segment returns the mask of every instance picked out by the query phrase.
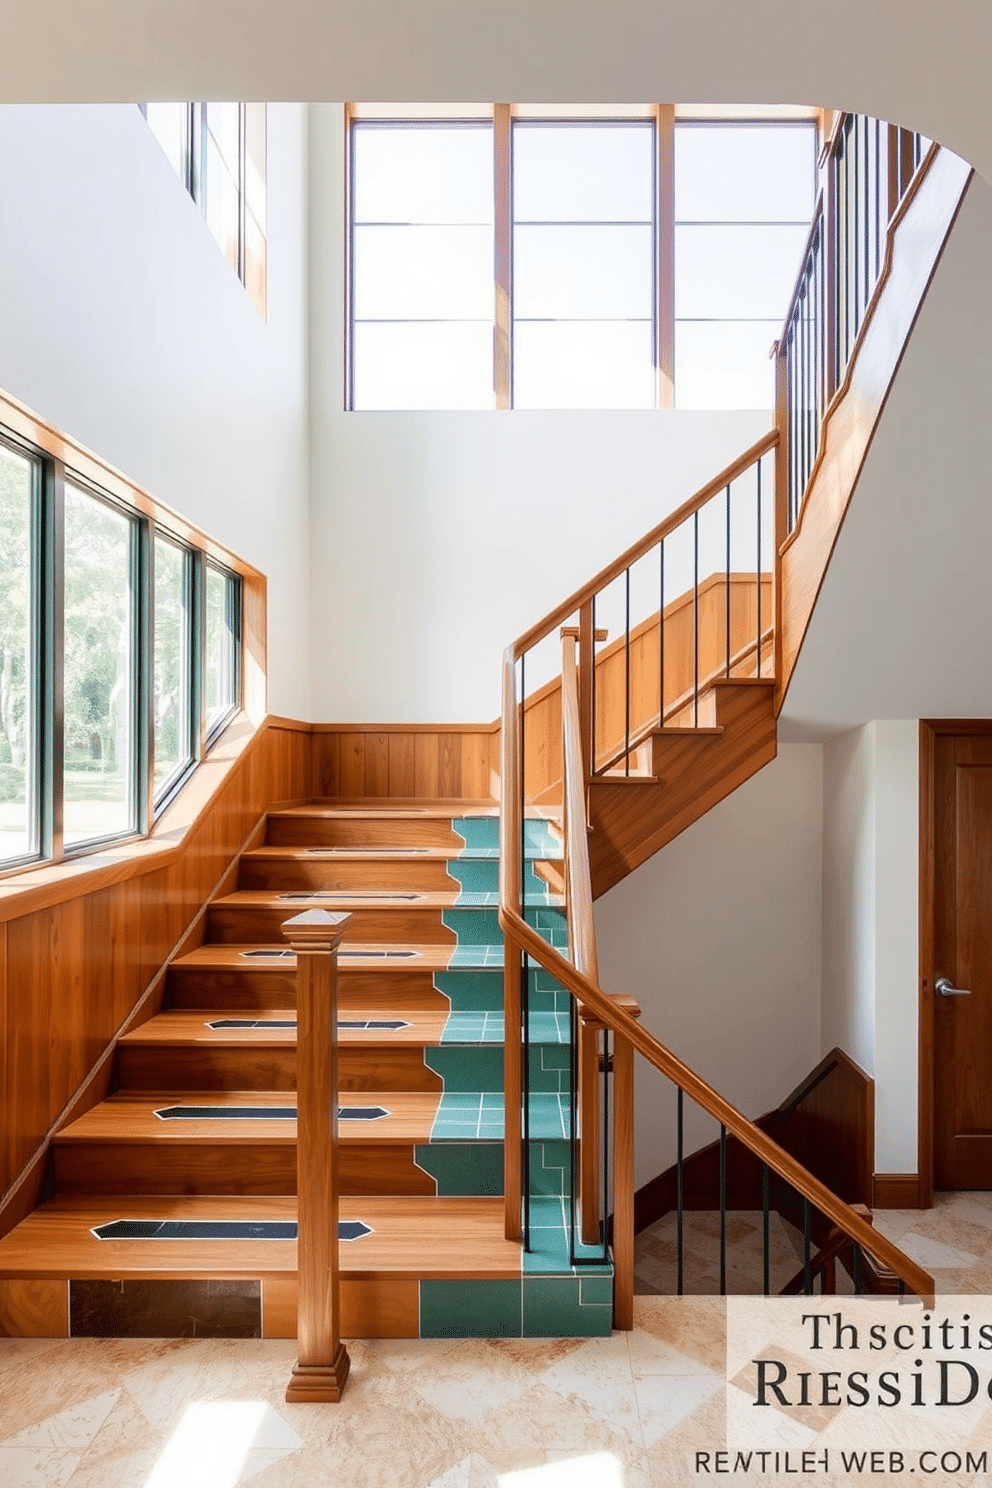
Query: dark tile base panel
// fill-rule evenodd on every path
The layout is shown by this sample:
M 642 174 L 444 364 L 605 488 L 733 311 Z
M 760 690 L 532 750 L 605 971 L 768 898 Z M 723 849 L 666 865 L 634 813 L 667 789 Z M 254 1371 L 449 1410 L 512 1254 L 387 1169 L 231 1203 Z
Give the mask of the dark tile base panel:
M 75 1337 L 162 1338 L 261 1338 L 261 1287 L 259 1281 L 123 1281 L 77 1280 L 69 1283 L 70 1335 Z

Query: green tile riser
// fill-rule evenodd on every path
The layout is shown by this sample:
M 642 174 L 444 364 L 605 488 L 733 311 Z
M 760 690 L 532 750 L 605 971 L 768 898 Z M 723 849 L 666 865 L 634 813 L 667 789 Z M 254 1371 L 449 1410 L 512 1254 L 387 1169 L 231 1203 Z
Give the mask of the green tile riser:
M 498 858 L 484 859 L 449 859 L 447 865 L 448 874 L 457 881 L 462 892 L 477 893 L 498 893 L 499 865 Z M 528 860 L 523 874 L 527 897 L 531 900 L 545 897 L 554 892 L 548 883 L 537 874 L 533 861 Z
M 504 1091 L 503 1046 L 488 1044 L 474 1045 L 452 1044 L 424 1049 L 425 1064 L 443 1079 L 445 1091 Z M 570 1080 L 570 1060 L 567 1046 L 531 1045 L 529 1051 L 529 1084 L 532 1091 L 562 1094 L 568 1093 Z
M 612 1278 L 608 1276 L 550 1276 L 526 1275 L 519 1280 L 421 1281 L 419 1285 L 420 1334 L 421 1338 L 496 1337 L 586 1337 L 609 1336 L 612 1330 Z
M 497 946 L 502 944 L 502 934 L 499 928 L 496 908 L 482 907 L 455 907 L 443 910 L 442 919 L 444 926 L 455 934 L 459 946 Z M 528 905 L 524 918 L 550 944 L 560 949 L 567 947 L 567 924 L 563 910 Z
M 482 849 L 499 849 L 499 821 L 497 816 L 456 818 L 451 821 L 452 830 L 463 839 L 465 850 Z M 550 858 L 561 858 L 562 840 L 550 828 L 546 822 L 538 819 L 526 819 L 524 826 L 524 838 L 525 848 L 530 851 L 547 853 Z
M 503 970 L 499 968 L 488 969 L 464 968 L 435 973 L 433 979 L 434 988 L 449 999 L 452 1012 L 474 1012 L 501 1011 L 503 1006 Z M 568 1012 L 569 994 L 543 970 L 532 967 L 529 974 L 529 1005 L 533 1012 Z
M 444 1141 L 430 1144 L 418 1144 L 415 1148 L 415 1163 L 437 1180 L 437 1192 L 439 1196 L 484 1196 L 501 1197 L 504 1192 L 504 1146 L 502 1142 L 471 1141 L 467 1142 Z

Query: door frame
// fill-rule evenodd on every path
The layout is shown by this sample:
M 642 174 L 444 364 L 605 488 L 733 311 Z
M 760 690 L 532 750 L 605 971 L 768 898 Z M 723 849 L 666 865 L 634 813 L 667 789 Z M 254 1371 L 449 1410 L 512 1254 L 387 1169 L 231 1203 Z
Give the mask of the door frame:
M 992 718 L 964 720 L 920 720 L 919 751 L 920 794 L 919 809 L 920 850 L 919 867 L 919 1020 L 918 1051 L 918 1159 L 920 1207 L 929 1209 L 933 1203 L 935 1079 L 935 1006 L 931 989 L 936 972 L 934 957 L 935 826 L 934 775 L 936 741 L 938 737 L 970 734 L 992 736 Z

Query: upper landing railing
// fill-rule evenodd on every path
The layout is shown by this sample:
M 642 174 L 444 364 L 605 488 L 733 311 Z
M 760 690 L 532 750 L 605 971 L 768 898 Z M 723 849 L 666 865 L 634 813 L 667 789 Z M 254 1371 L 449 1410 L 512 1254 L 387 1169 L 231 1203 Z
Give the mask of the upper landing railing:
M 845 387 L 846 375 L 872 303 L 886 275 L 892 228 L 936 146 L 923 136 L 866 116 L 841 114 L 825 150 L 825 171 L 797 281 L 775 352 L 778 358 L 777 408 L 786 476 L 786 537 L 794 528 L 819 455 L 821 427 L 833 400 Z

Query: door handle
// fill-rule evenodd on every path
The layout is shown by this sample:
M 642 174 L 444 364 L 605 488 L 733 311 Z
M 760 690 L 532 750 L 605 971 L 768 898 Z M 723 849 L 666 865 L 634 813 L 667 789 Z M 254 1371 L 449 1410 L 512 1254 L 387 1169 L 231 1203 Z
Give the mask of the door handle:
M 937 979 L 934 985 L 936 994 L 942 997 L 965 996 L 971 995 L 970 989 L 962 989 L 955 987 L 950 979 L 946 977 L 942 977 Z

